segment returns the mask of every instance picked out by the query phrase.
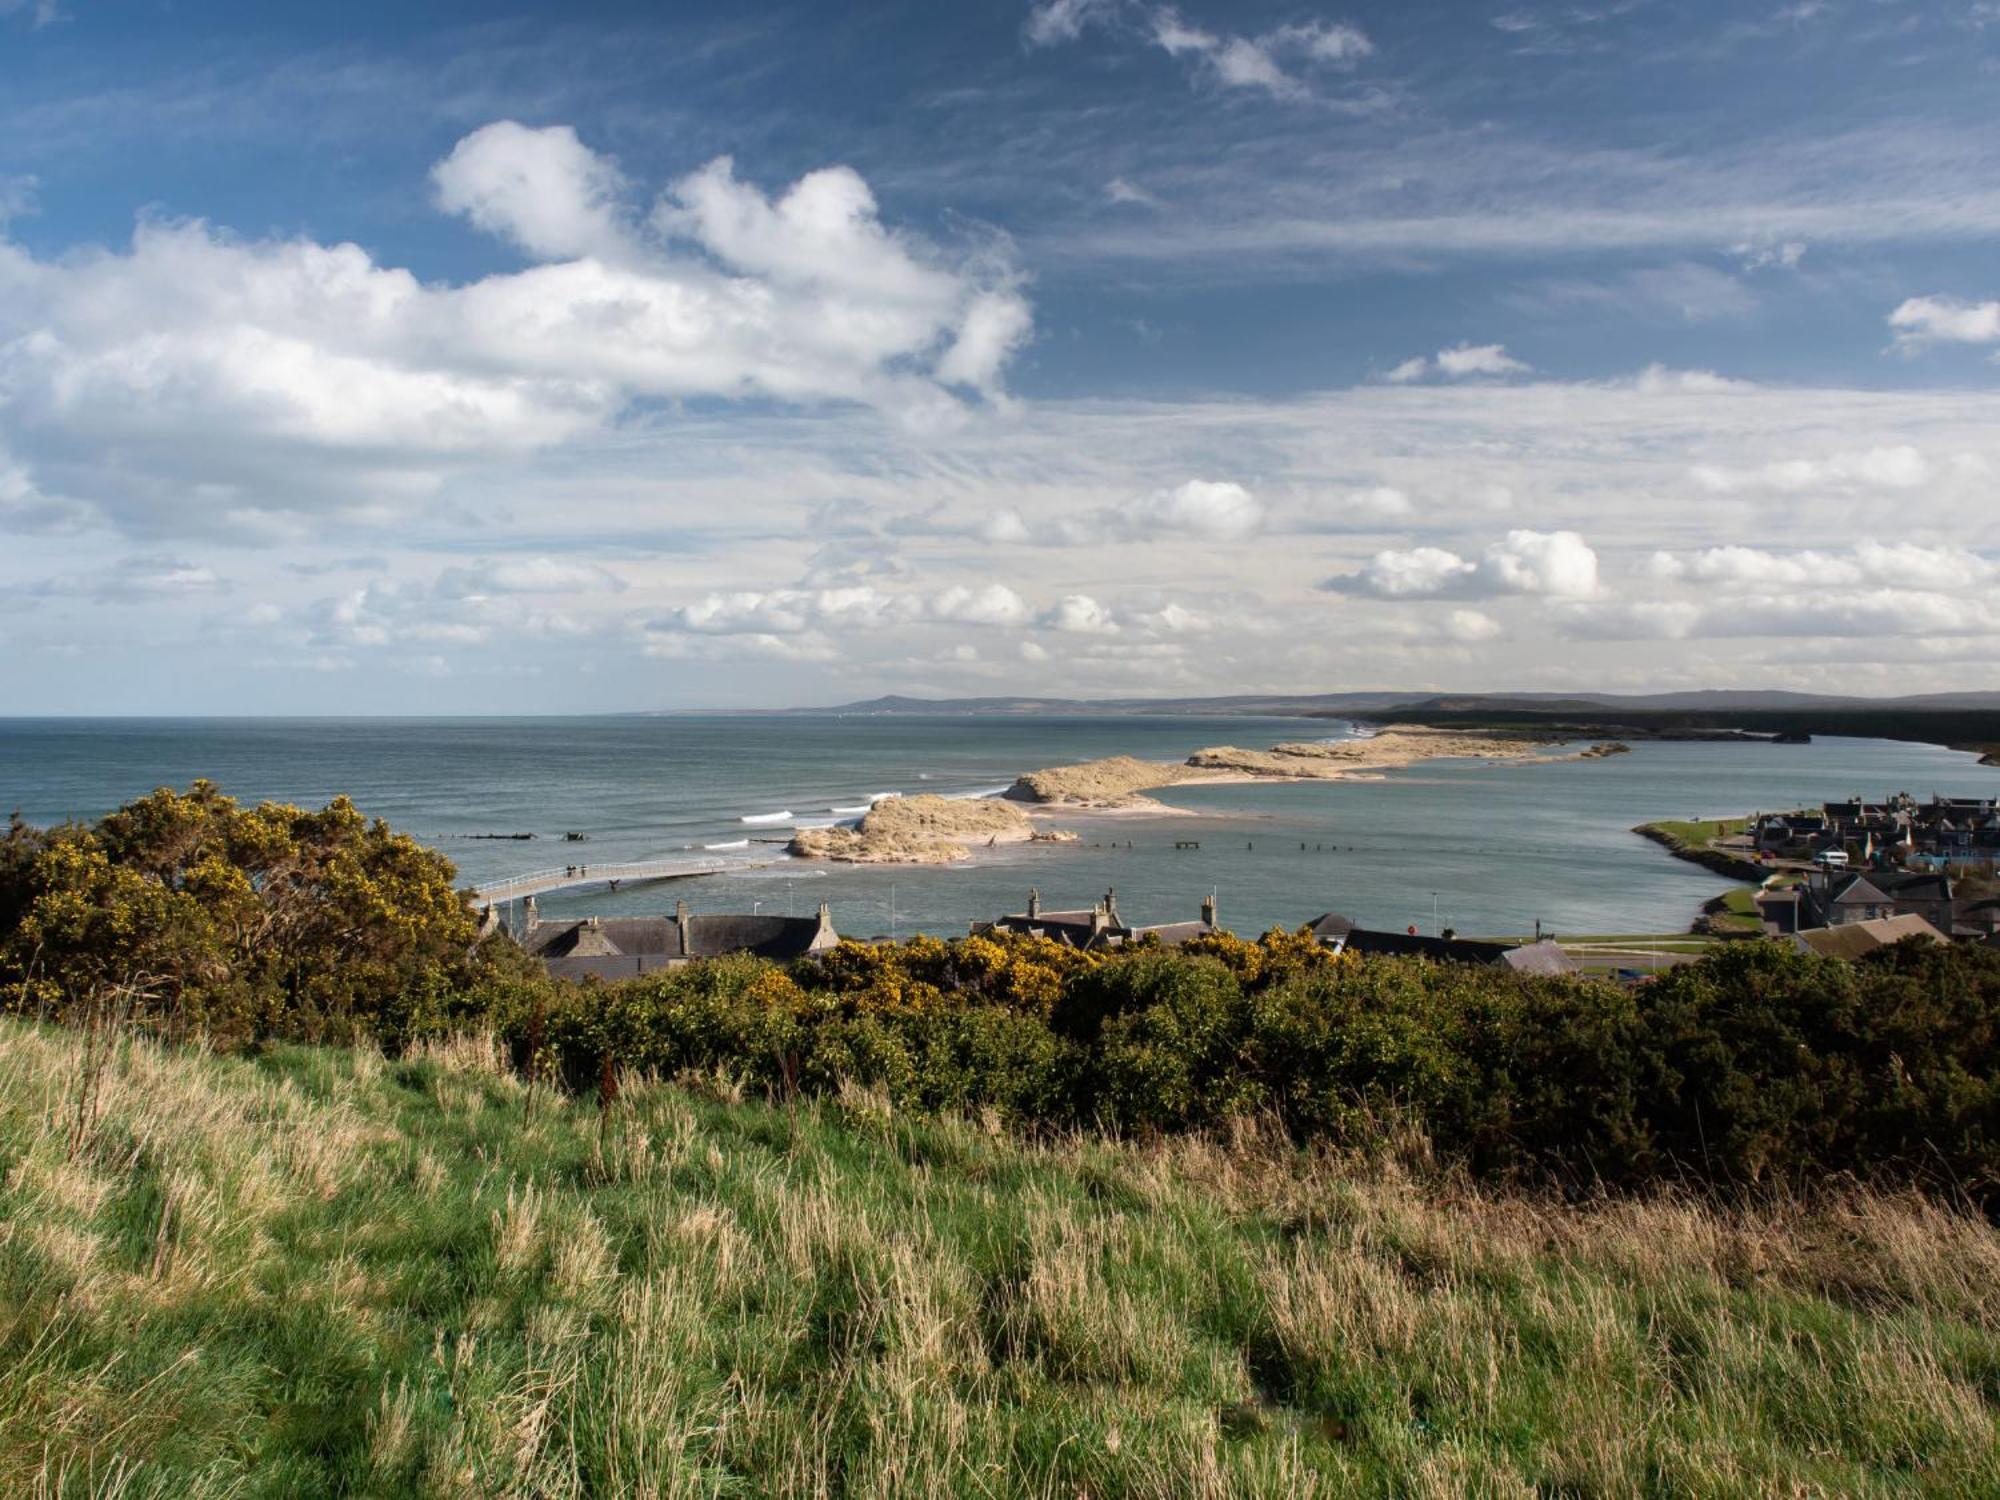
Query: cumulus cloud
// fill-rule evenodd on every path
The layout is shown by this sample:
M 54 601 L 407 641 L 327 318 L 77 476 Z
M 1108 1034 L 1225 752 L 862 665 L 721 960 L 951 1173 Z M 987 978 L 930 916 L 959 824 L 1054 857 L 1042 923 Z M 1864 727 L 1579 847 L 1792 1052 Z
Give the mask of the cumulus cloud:
M 844 166 L 811 172 L 774 198 L 738 178 L 725 157 L 674 183 L 648 220 L 625 212 L 621 176 L 567 129 L 500 122 L 470 134 L 435 169 L 438 203 L 520 246 L 532 265 L 457 285 L 424 282 L 350 244 L 240 239 L 198 221 L 141 220 L 128 247 L 42 259 L 0 240 L 0 345 L 10 350 L 0 403 L 13 456 L 30 486 L 92 505 L 130 531 L 169 530 L 199 515 L 214 530 L 270 531 L 275 517 L 314 513 L 385 525 L 429 501 L 455 464 L 548 447 L 607 426 L 637 401 L 694 397 L 869 404 L 922 426 L 955 419 L 959 389 L 999 398 L 1005 364 L 1030 334 L 1031 315 L 1015 274 L 992 244 L 955 252 L 886 225 L 865 182 Z
M 1835 453 L 1824 459 L 1784 458 L 1750 469 L 1698 464 L 1689 473 L 1700 487 L 1713 493 L 1753 492 L 1762 491 L 1786 493 L 1821 487 L 1913 489 L 1932 480 L 1934 468 L 1918 449 L 1906 444 Z
M 1493 639 L 1502 634 L 1502 628 L 1498 621 L 1481 611 L 1469 609 L 1455 609 L 1445 619 L 1445 634 L 1451 639 L 1462 643 L 1471 644 Z
M 1044 628 L 1071 634 L 1116 634 L 1120 628 L 1111 610 L 1089 595 L 1067 595 L 1042 614 L 1038 621 Z
M 1032 543 L 1049 546 L 1093 546 L 1107 541 L 1158 542 L 1187 539 L 1217 542 L 1243 541 L 1261 531 L 1267 509 L 1247 488 L 1234 482 L 1191 479 L 1177 486 L 1163 487 L 1125 501 L 1080 512 L 1054 515 L 1032 522 L 1011 506 L 989 512 L 973 529 L 985 541 L 1006 544 Z
M 1106 516 L 1124 534 L 1145 537 L 1176 535 L 1219 541 L 1241 540 L 1258 532 L 1264 520 L 1264 508 L 1245 487 L 1233 482 L 1192 479 L 1179 486 L 1158 491 L 1114 509 Z
M 813 632 L 875 629 L 932 622 L 984 626 L 1016 625 L 1027 621 L 1030 609 L 1016 593 L 1001 584 L 976 588 L 956 585 L 934 593 L 883 591 L 867 584 L 838 588 L 719 591 L 672 610 L 648 624 L 651 631 L 717 635 L 767 635 L 777 637 Z
M 1788 552 L 1729 545 L 1687 553 L 1655 552 L 1644 571 L 1656 579 L 1753 590 L 1803 585 L 1847 588 L 1867 584 L 1894 589 L 1939 590 L 1967 589 L 1987 585 L 2000 573 L 1995 564 L 1974 551 L 1958 547 L 1868 541 L 1842 553 L 1807 550 Z
M 1968 302 L 1948 297 L 1922 296 L 1905 300 L 1890 315 L 1888 320 L 1898 344 L 1908 349 L 1941 342 L 1979 344 L 2000 342 L 2000 300 Z
M 1488 547 L 1476 561 L 1446 549 L 1428 546 L 1378 551 L 1360 571 L 1328 579 L 1321 587 L 1337 592 L 1359 594 L 1385 599 L 1480 598 L 1514 594 L 1576 599 L 1596 594 L 1599 584 L 1597 555 L 1577 532 L 1516 529 Z
M 624 254 L 629 244 L 618 222 L 622 180 L 614 164 L 590 150 L 568 125 L 534 129 L 512 121 L 497 121 L 468 134 L 431 171 L 438 205 L 448 212 L 462 215 L 480 229 L 511 240 L 536 259 L 551 260 Z
M 1416 356 L 1393 367 L 1383 378 L 1391 383 L 1407 384 L 1433 377 L 1448 379 L 1498 378 L 1530 372 L 1532 366 L 1507 354 L 1503 346 L 1498 344 L 1476 346 L 1466 343 L 1440 350 L 1435 356 Z

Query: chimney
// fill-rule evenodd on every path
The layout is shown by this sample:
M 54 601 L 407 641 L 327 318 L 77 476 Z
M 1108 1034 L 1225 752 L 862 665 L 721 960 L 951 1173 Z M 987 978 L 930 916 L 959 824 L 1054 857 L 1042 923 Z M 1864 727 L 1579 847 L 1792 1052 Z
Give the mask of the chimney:
M 837 945 L 840 939 L 832 924 L 829 904 L 823 901 L 818 906 L 816 931 L 809 945 L 809 951 L 816 951 Z
M 1218 925 L 1218 903 L 1215 895 L 1213 892 L 1203 900 L 1201 907 L 1201 922 L 1206 926 L 1212 929 Z
M 1039 919 L 1041 908 L 1041 900 L 1038 888 L 1031 887 L 1028 897 L 1026 915 L 1030 921 Z
M 1122 926 L 1116 906 L 1115 887 L 1108 889 L 1103 903 L 1104 911 L 1109 926 Z
M 690 915 L 688 906 L 685 900 L 677 900 L 675 908 L 675 920 L 677 931 L 679 957 L 689 957 L 691 952 L 690 935 Z
M 1103 933 L 1109 924 L 1109 916 L 1104 903 L 1100 902 L 1092 907 L 1090 922 L 1090 929 L 1093 936 Z
M 526 926 L 531 930 L 536 926 L 539 920 L 537 902 L 535 896 L 531 894 L 524 899 L 523 907 Z

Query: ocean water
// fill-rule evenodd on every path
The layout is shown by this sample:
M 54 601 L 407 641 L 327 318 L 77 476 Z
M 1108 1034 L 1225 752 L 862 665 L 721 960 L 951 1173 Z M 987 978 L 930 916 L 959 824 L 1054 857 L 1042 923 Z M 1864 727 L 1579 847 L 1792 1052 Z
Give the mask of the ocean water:
M 881 792 L 990 793 L 1028 770 L 1117 753 L 1175 760 L 1202 746 L 1345 736 L 1351 727 L 1328 720 L 1150 717 L 622 717 L 540 719 L 0 720 L 0 802 L 36 822 L 95 817 L 150 788 L 208 777 L 239 797 L 318 804 L 338 793 L 448 854 L 466 884 L 551 866 L 677 857 L 739 840 L 726 875 L 543 897 L 544 915 L 651 912 L 684 897 L 699 910 L 811 912 L 823 899 L 846 934 L 963 933 L 969 921 L 1020 909 L 1032 884 L 1050 907 L 1082 907 L 1115 886 L 1124 918 L 1141 922 L 1191 919 L 1213 889 L 1226 924 L 1248 934 L 1337 910 L 1370 925 L 1454 925 L 1461 933 L 1614 932 L 1679 930 L 1725 882 L 1629 832 L 1639 822 L 1803 805 L 1856 794 L 1993 795 L 2000 773 L 1965 753 L 1885 741 L 1821 739 L 1810 745 L 1637 742 L 1631 754 L 1593 761 L 1431 762 L 1372 781 L 1179 787 L 1158 794 L 1177 815 L 1064 816 L 1078 844 L 1011 846 L 950 868 L 828 866 L 784 857 L 785 827 L 745 821 L 781 812 L 820 822 Z M 532 831 L 534 841 L 486 841 L 470 835 Z

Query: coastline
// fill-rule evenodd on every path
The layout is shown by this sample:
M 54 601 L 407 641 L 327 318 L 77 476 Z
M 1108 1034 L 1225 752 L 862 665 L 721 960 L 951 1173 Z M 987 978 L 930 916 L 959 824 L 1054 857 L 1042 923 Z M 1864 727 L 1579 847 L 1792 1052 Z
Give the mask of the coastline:
M 1282 742 L 1262 751 L 1225 745 L 1197 749 L 1180 761 L 1154 761 L 1119 755 L 1024 773 L 1003 791 L 986 797 L 953 799 L 922 795 L 880 801 L 852 827 L 800 830 L 787 847 L 793 858 L 861 864 L 943 865 L 969 860 L 981 849 L 1030 842 L 1076 842 L 1073 831 L 1035 828 L 1034 823 L 1058 817 L 1202 817 L 1202 813 L 1168 804 L 1149 794 L 1169 787 L 1384 779 L 1387 772 L 1437 759 L 1557 762 L 1601 758 L 1628 750 L 1622 743 L 1601 743 L 1562 756 L 1544 753 L 1569 741 L 1565 736 L 1515 731 L 1478 733 L 1406 725 L 1344 740 Z
M 1571 736 L 1507 731 L 1484 733 L 1410 725 L 1349 740 L 1281 743 L 1263 751 L 1221 745 L 1193 751 L 1183 762 L 1147 762 L 1128 757 L 1114 757 L 1028 773 L 1001 795 L 1007 799 L 1050 810 L 1181 812 L 1146 794 L 1172 786 L 1307 782 L 1325 780 L 1380 780 L 1383 773 L 1436 759 L 1565 761 L 1597 758 L 1623 752 L 1627 747 L 1610 742 L 1558 757 L 1540 753 L 1571 741 Z

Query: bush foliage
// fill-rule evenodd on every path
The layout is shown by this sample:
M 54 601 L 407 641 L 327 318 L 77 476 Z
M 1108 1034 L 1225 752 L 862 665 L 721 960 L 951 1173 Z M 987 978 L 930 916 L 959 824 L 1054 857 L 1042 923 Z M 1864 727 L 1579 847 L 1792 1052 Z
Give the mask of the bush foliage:
M 390 1043 L 446 1025 L 461 1010 L 481 968 L 472 958 L 477 922 L 453 884 L 452 863 L 378 820 L 366 820 L 344 796 L 315 812 L 269 801 L 247 809 L 204 780 L 182 793 L 162 788 L 93 824 L 37 830 L 14 818 L 0 853 L 0 974 L 7 981 L 9 1009 L 74 1021 L 114 1014 L 170 1035 L 199 1032 L 222 1045 L 277 1036 L 314 1040 L 373 1036 Z
M 8 1009 L 69 1019 L 100 1015 L 110 996 L 159 1031 L 200 1033 L 221 1044 L 369 1036 L 393 1052 L 419 1037 L 475 1025 L 499 1030 L 524 1071 L 589 1089 L 624 1073 L 725 1075 L 776 1100 L 868 1087 L 903 1109 L 983 1115 L 1022 1132 L 1097 1128 L 1138 1135 L 1210 1129 L 1255 1114 L 1298 1138 L 1367 1149 L 1411 1137 L 1478 1173 L 1633 1188 L 1668 1179 L 1807 1182 L 1831 1173 L 1942 1185 L 1991 1207 L 2000 1203 L 2000 952 L 1904 945 L 1855 966 L 1763 943 L 1734 944 L 1641 986 L 1330 954 L 1303 934 L 1201 938 L 1169 953 L 1153 945 L 1089 956 L 1042 939 L 1001 935 L 840 948 L 794 966 L 744 959 L 700 963 L 612 986 L 556 984 L 503 941 L 481 943 L 448 861 L 337 800 L 317 813 L 270 803 L 249 810 L 203 783 L 141 799 L 91 827 L 12 828 L 0 850 L 0 955 Z

